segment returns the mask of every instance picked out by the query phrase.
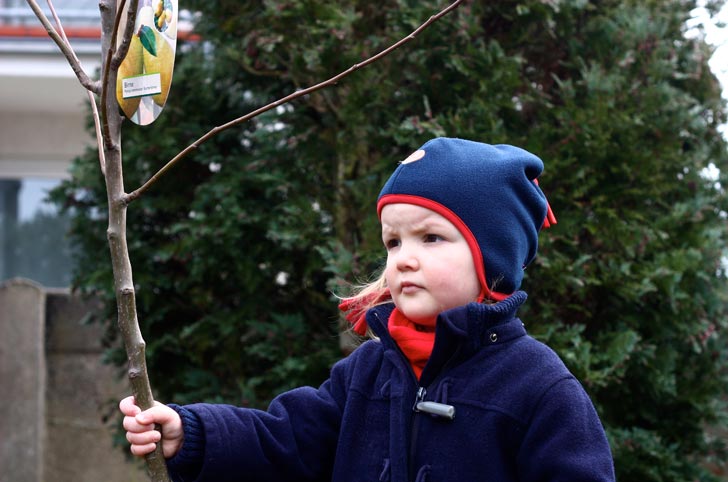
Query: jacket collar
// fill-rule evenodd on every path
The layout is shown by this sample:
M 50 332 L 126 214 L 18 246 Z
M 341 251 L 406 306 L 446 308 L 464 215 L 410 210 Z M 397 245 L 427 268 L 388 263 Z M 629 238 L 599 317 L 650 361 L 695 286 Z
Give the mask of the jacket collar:
M 505 299 L 495 304 L 471 303 L 444 311 L 438 317 L 436 328 L 436 347 L 439 339 L 445 338 L 454 341 L 465 341 L 473 349 L 506 341 L 525 334 L 525 329 L 516 316 L 517 311 L 527 298 L 527 294 L 523 291 L 517 291 Z M 371 308 L 367 314 L 367 323 L 374 333 L 387 345 L 394 344 L 387 330 L 387 321 L 394 307 L 392 302 Z

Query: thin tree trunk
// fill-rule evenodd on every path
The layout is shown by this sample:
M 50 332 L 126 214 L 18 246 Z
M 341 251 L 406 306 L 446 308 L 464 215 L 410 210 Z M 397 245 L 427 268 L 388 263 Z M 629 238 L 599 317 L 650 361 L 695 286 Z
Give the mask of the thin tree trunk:
M 116 13 L 115 0 L 102 0 L 99 4 L 101 10 L 102 26 L 102 72 L 109 72 L 107 80 L 101 91 L 107 94 L 101 96 L 102 110 L 101 122 L 107 124 L 101 128 L 104 133 L 103 146 L 105 162 L 105 177 L 108 205 L 108 223 L 107 234 L 112 264 L 117 305 L 118 325 L 126 350 L 128 361 L 128 377 L 137 405 L 143 410 L 150 408 L 154 402 L 146 367 L 145 343 L 139 328 L 135 299 L 135 292 L 127 242 L 126 231 L 127 204 L 124 199 L 125 195 L 123 177 L 121 143 L 121 127 L 122 119 L 119 113 L 115 92 L 117 69 L 105 69 L 111 57 L 103 54 L 109 51 Z M 146 456 L 147 468 L 153 482 L 165 482 L 170 481 L 161 448 L 162 444 L 158 442 L 156 450 Z

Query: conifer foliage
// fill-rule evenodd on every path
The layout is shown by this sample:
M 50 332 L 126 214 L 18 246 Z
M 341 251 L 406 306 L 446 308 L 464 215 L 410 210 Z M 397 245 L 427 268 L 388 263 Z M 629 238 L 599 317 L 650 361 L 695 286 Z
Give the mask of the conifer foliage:
M 560 223 L 541 234 L 540 256 L 527 271 L 523 288 L 531 295 L 521 316 L 532 334 L 550 344 L 586 386 L 608 430 L 620 481 L 719 480 L 708 467 L 726 457 L 715 431 L 725 426 L 726 348 L 728 311 L 727 146 L 718 129 L 727 117 L 719 86 L 707 64 L 711 51 L 700 34 L 684 35 L 694 2 L 682 0 L 513 0 L 498 2 L 466 2 L 403 48 L 340 82 L 219 135 L 200 148 L 129 209 L 128 230 L 141 324 L 148 345 L 149 371 L 156 397 L 163 401 L 221 401 L 262 407 L 278 392 L 302 384 L 319 385 L 340 353 L 335 293 L 346 293 L 341 281 L 358 282 L 380 266 L 383 256 L 374 207 L 379 188 L 396 163 L 431 137 L 443 135 L 519 145 L 541 156 L 547 166 L 540 180 Z M 344 70 L 406 35 L 445 4 L 429 0 L 344 1 L 290 0 L 192 2 L 186 5 L 200 12 L 195 29 L 202 40 L 181 46 L 167 108 L 152 127 L 124 126 L 125 177 L 129 187 L 138 185 L 181 149 L 214 126 Z M 78 289 L 101 296 L 112 315 L 115 304 L 105 237 L 105 195 L 93 152 L 74 161 L 73 178 L 53 194 L 74 217 Z M 712 163 L 719 179 L 703 174 Z

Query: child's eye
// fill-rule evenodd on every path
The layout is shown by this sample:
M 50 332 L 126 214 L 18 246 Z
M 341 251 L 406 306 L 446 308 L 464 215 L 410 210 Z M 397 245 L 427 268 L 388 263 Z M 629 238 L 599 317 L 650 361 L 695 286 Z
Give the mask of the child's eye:
M 387 250 L 390 250 L 397 247 L 401 244 L 400 240 L 395 238 L 394 238 L 383 241 Z
M 426 234 L 423 240 L 427 243 L 434 243 L 439 242 L 444 240 L 445 239 L 441 236 L 436 234 Z

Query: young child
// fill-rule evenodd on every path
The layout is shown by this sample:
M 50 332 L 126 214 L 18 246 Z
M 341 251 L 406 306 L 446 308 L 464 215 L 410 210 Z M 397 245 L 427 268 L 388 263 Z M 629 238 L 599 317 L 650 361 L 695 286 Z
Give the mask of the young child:
M 382 277 L 340 305 L 358 333 L 372 332 L 375 336 L 332 367 L 330 378 L 317 389 L 305 386 L 279 395 L 266 411 L 211 404 L 155 406 L 142 413 L 130 396 L 119 403 L 132 453 L 139 456 L 152 451 L 161 437 L 153 428 L 154 422 L 162 425 L 163 452 L 172 476 L 176 481 L 394 481 L 399 482 L 614 481 L 612 456 L 602 425 L 586 392 L 553 351 L 529 336 L 515 313 L 527 297 L 519 288 L 525 267 L 536 255 L 539 228 L 556 222 L 536 181 L 544 166 L 539 158 L 519 148 L 503 145 L 494 146 L 460 139 L 440 138 L 431 140 L 401 163 L 382 189 L 377 203 L 387 260 Z

